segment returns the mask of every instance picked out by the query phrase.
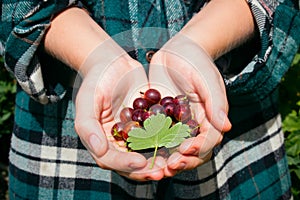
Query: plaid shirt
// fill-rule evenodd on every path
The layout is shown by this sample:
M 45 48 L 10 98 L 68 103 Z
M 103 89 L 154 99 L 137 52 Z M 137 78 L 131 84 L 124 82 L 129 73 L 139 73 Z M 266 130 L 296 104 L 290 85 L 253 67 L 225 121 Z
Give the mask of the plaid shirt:
M 5 46 L 5 65 L 9 71 L 13 72 L 20 86 L 31 96 L 36 100 L 44 104 L 51 102 L 55 102 L 63 98 L 65 91 L 60 82 L 55 82 L 49 85 L 48 80 L 44 80 L 41 61 L 37 53 L 39 45 L 42 42 L 44 34 L 50 25 L 50 17 L 60 12 L 67 7 L 76 4 L 76 1 L 59 1 L 55 3 L 51 1 L 36 1 L 39 3 L 35 3 L 24 1 L 3 1 L 2 6 L 0 33 L 0 38 L 1 46 Z M 261 48 L 258 53 L 248 65 L 244 66 L 242 71 L 229 78 L 225 76 L 224 77 L 230 95 L 238 96 L 251 95 L 255 98 L 261 99 L 270 93 L 276 87 L 282 76 L 288 69 L 299 45 L 299 16 L 298 11 L 292 9 L 289 1 L 286 1 L 278 6 L 280 1 L 264 0 L 248 0 L 249 4 L 252 10 L 257 23 L 261 39 Z M 178 32 L 182 27 L 192 16 L 196 12 L 205 4 L 205 0 L 197 1 L 182 1 L 176 0 L 150 3 L 149 1 L 133 1 L 107 2 L 87 1 L 85 5 L 93 15 L 93 17 L 110 35 L 114 35 L 124 31 L 131 30 L 133 43 L 134 47 L 141 50 L 136 56 L 139 61 L 144 62 L 144 53 L 139 45 L 133 42 L 138 40 L 138 35 L 134 30 L 145 27 L 159 27 L 168 29 L 171 36 Z M 280 68 L 276 67 L 280 64 Z M 221 70 L 225 67 L 221 66 Z
M 299 27 L 300 19 L 299 11 L 295 9 L 290 1 L 260 0 L 248 0 L 259 30 L 261 42 L 259 51 L 248 63 L 235 73 L 226 73 L 232 72 L 230 60 L 235 58 L 231 53 L 225 55 L 216 62 L 226 84 L 230 106 L 230 117 L 234 128 L 225 135 L 222 144 L 215 149 L 213 158 L 207 163 L 195 169 L 161 181 L 138 182 L 126 179 L 111 171 L 99 169 L 80 141 L 74 129 L 74 105 L 72 101 L 72 88 L 68 87 L 67 77 L 75 73 L 58 61 L 45 54 L 40 45 L 49 26 L 51 17 L 70 6 L 82 6 L 76 1 L 24 1 L 1 1 L 0 42 L 0 53 L 4 55 L 6 68 L 13 73 L 19 84 L 16 101 L 15 126 L 13 132 L 10 155 L 10 199 L 158 199 L 248 199 L 252 198 L 267 199 L 290 199 L 290 178 L 284 150 L 281 122 L 276 106 L 277 99 L 276 88 L 282 76 L 288 69 L 300 43 Z M 166 28 L 169 32 L 163 41 L 176 34 L 189 19 L 205 5 L 206 1 L 187 0 L 149 1 L 130 0 L 126 1 L 94 1 L 81 1 L 96 22 L 118 41 L 118 34 L 125 31 L 130 31 L 131 43 L 122 45 L 130 55 L 141 62 L 147 68 L 145 54 L 149 49 L 160 47 L 156 45 L 149 46 L 141 43 L 137 30 L 146 27 Z M 157 38 L 153 38 L 154 45 Z

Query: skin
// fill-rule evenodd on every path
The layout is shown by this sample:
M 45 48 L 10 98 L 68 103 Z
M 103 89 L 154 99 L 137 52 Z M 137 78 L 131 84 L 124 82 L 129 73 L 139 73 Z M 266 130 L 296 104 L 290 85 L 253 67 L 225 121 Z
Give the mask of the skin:
M 197 44 L 203 48 L 211 57 L 214 60 L 227 52 L 240 45 L 244 43 L 255 35 L 255 24 L 253 16 L 248 4 L 246 0 L 233 0 L 229 1 L 223 0 L 211 0 L 199 13 L 192 18 L 182 30 L 181 33 L 187 36 Z
M 183 170 L 190 170 L 204 163 L 210 159 L 212 149 L 221 142 L 223 138 L 223 134 L 231 129 L 231 124 L 227 117 L 228 109 L 228 104 L 226 95 L 226 91 L 223 79 L 216 67 L 210 61 L 216 59 L 225 53 L 251 39 L 255 34 L 255 25 L 252 14 L 246 1 L 236 0 L 231 1 L 217 0 L 213 0 L 196 15 L 190 21 L 175 37 L 171 38 L 164 47 L 154 55 L 152 60 L 149 74 L 150 78 L 150 82 L 170 79 L 168 86 L 178 91 L 184 92 L 188 91 L 188 95 L 192 101 L 193 110 L 197 111 L 194 115 L 197 120 L 201 125 L 201 134 L 196 137 L 188 139 L 180 145 L 178 152 L 173 154 L 168 160 L 168 164 L 165 170 L 165 176 L 173 176 L 177 173 Z M 164 66 L 168 72 L 168 75 L 162 72 L 152 74 L 155 68 L 159 68 L 159 66 Z M 201 115 L 200 113 L 206 113 Z
M 179 152 L 170 157 L 168 161 L 158 158 L 152 170 L 148 169 L 151 161 L 138 154 L 118 151 L 108 140 L 105 133 L 109 131 L 113 121 L 111 100 L 115 96 L 93 95 L 96 94 L 109 94 L 117 84 L 111 77 L 118 77 L 128 73 L 143 77 L 138 83 L 143 83 L 148 81 L 139 63 L 133 60 L 114 43 L 106 32 L 92 20 L 86 11 L 78 8 L 70 8 L 61 13 L 54 18 L 44 40 L 44 46 L 46 51 L 53 56 L 79 72 L 83 76 L 83 81 L 76 99 L 76 109 L 75 128 L 79 136 L 97 163 L 101 168 L 115 170 L 120 174 L 129 178 L 142 181 L 151 180 L 159 180 L 166 176 L 173 176 L 179 171 L 192 169 L 206 162 L 211 157 L 210 149 L 222 140 L 222 133 L 230 130 L 231 125 L 227 117 L 228 107 L 225 91 L 221 76 L 217 70 L 207 67 L 205 71 L 213 84 L 213 90 L 203 83 L 202 87 L 207 90 L 206 94 L 213 93 L 213 95 L 200 95 L 197 87 L 192 87 L 196 99 L 195 107 L 205 113 L 202 119 L 204 125 L 202 129 L 204 133 L 200 136 L 184 142 L 179 148 Z M 255 27 L 252 15 L 246 1 L 242 0 L 212 0 L 197 14 L 191 20 L 179 33 L 192 41 L 207 52 L 208 56 L 214 59 L 243 43 L 254 35 Z M 104 46 L 103 51 L 105 56 L 99 58 L 99 62 L 105 62 L 107 58 L 115 58 L 113 63 L 104 72 L 97 64 L 91 65 L 84 65 L 90 54 L 100 45 Z M 180 62 L 180 58 L 169 53 L 159 51 L 152 59 L 151 64 L 172 64 L 178 72 L 183 70 L 175 64 L 179 62 L 169 63 L 174 59 Z M 217 134 L 218 138 L 203 150 L 204 138 L 210 137 Z M 127 94 L 134 85 L 125 85 L 124 88 L 120 88 L 120 96 Z M 218 107 L 214 110 L 211 101 L 211 96 L 219 96 L 213 103 Z M 194 81 L 202 81 L 201 77 L 194 77 Z M 176 39 L 180 41 L 179 37 L 174 37 L 170 43 Z M 218 117 L 214 117 L 214 113 L 218 113 Z M 67 36 L 62 41 L 61 36 Z M 121 64 L 124 68 L 118 68 Z M 108 80 L 111 84 L 105 84 Z M 121 52 L 121 56 L 117 56 Z

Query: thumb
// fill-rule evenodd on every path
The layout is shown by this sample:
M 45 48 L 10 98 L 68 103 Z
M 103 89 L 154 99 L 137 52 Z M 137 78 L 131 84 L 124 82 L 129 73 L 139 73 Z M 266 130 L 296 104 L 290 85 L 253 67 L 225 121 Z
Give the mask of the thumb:
M 108 144 L 106 136 L 104 130 L 99 121 L 99 118 L 101 107 L 97 106 L 95 93 L 95 89 L 87 87 L 85 82 L 83 81 L 78 92 L 76 96 L 75 105 L 75 110 L 76 114 L 75 119 L 75 129 L 81 140 L 83 144 L 94 156 L 99 157 L 103 156 L 107 152 L 108 148 Z
M 107 152 L 108 148 L 107 140 L 106 138 L 103 130 L 101 130 L 101 126 L 100 126 L 98 121 L 91 118 L 83 117 L 81 115 L 81 117 L 75 119 L 75 128 L 83 144 L 89 151 L 92 154 L 96 157 L 101 157 Z M 77 112 L 78 114 L 82 112 Z
M 222 132 L 226 132 L 230 130 L 232 126 L 228 117 L 228 103 L 226 94 L 226 90 L 221 76 L 214 66 L 206 68 L 206 71 L 202 71 L 200 76 L 209 77 L 211 78 L 206 78 L 202 79 L 202 86 L 199 87 L 200 91 L 197 92 L 204 104 L 206 112 L 206 115 L 211 124 L 218 130 Z M 215 70 L 215 72 L 208 72 Z

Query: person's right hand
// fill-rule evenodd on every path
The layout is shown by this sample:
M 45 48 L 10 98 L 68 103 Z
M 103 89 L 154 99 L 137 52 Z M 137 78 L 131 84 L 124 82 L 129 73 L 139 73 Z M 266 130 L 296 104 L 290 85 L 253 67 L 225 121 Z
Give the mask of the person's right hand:
M 92 19 L 87 10 L 74 7 L 71 7 L 58 14 L 51 20 L 51 24 L 44 39 L 44 45 L 45 51 L 81 74 L 83 79 L 78 92 L 76 90 L 75 111 L 75 128 L 81 140 L 101 168 L 114 170 L 127 177 L 138 180 L 155 179 L 161 179 L 163 176 L 163 170 L 158 166 L 160 163 L 158 159 L 156 165 L 150 171 L 148 162 L 143 156 L 137 153 L 124 152 L 124 148 L 120 148 L 112 143 L 112 138 L 109 134 L 111 128 L 114 123 L 114 116 L 119 108 L 123 106 L 133 93 L 138 94 L 136 90 L 142 86 L 148 86 L 148 81 L 144 70 L 140 64 L 134 60 Z M 74 88 L 79 88 L 76 84 Z
M 164 160 L 159 158 L 156 160 L 154 168 L 150 169 L 151 160 L 147 161 L 145 157 L 138 153 L 132 152 L 128 152 L 125 146 L 119 147 L 117 143 L 110 133 L 112 126 L 116 121 L 115 116 L 121 108 L 130 103 L 129 99 L 134 99 L 134 94 L 138 94 L 138 91 L 143 87 L 148 88 L 148 80 L 144 69 L 138 62 L 134 60 L 116 44 L 111 40 L 105 42 L 94 50 L 88 57 L 80 70 L 83 76 L 83 80 L 76 97 L 76 110 L 75 127 L 77 132 L 83 143 L 89 151 L 98 165 L 102 168 L 116 171 L 118 173 L 131 179 L 142 181 L 147 180 L 160 180 L 164 175 L 163 168 L 166 164 Z

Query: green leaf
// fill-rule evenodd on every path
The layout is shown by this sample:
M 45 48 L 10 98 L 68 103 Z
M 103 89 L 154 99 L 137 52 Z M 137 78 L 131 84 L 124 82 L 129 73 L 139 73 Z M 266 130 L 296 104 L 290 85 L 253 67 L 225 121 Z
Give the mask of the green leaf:
M 297 169 L 291 169 L 290 171 L 291 173 L 294 172 L 299 180 L 300 180 L 300 169 L 299 168 Z
M 293 60 L 292 65 L 296 65 L 297 64 L 300 62 L 300 54 L 296 54 Z
M 295 157 L 287 155 L 288 165 L 291 166 L 293 165 L 294 166 L 300 165 L 300 161 L 298 157 Z
M 5 113 L 0 117 L 0 123 L 1 125 L 3 121 L 4 122 L 13 114 L 9 112 Z
M 178 123 L 171 127 L 165 134 L 161 136 L 161 146 L 165 146 L 167 148 L 171 148 L 176 146 L 184 141 L 184 139 L 190 136 L 189 130 L 189 126 L 180 122 L 178 122 Z
M 161 147 L 171 148 L 176 146 L 183 142 L 184 139 L 190 136 L 189 129 L 188 125 L 183 124 L 179 122 L 172 126 L 172 118 L 168 117 L 163 114 L 158 114 L 152 116 L 144 121 L 144 128 L 138 128 L 131 130 L 128 134 L 128 140 L 127 138 L 128 146 L 133 150 L 141 150 L 145 149 L 154 148 L 155 149 L 152 163 L 151 168 L 153 167 L 156 154 L 158 148 Z
M 144 122 L 144 129 L 142 128 L 138 128 L 131 130 L 128 134 L 129 138 L 128 136 L 127 142 L 130 142 L 129 147 L 134 150 L 141 150 L 151 148 L 160 147 L 162 146 L 158 143 L 160 142 L 159 135 L 160 135 L 168 130 L 172 122 L 172 119 L 162 114 L 158 114 L 152 116 L 146 120 Z
M 285 118 L 283 122 L 283 131 L 293 132 L 294 131 L 300 130 L 300 115 L 294 110 L 292 110 L 291 113 L 288 114 Z
M 286 151 L 288 155 L 293 156 L 299 156 L 300 154 L 300 142 L 299 144 L 300 138 L 300 132 L 294 132 L 290 134 L 289 133 L 289 137 L 288 135 L 285 145 L 286 145 Z

